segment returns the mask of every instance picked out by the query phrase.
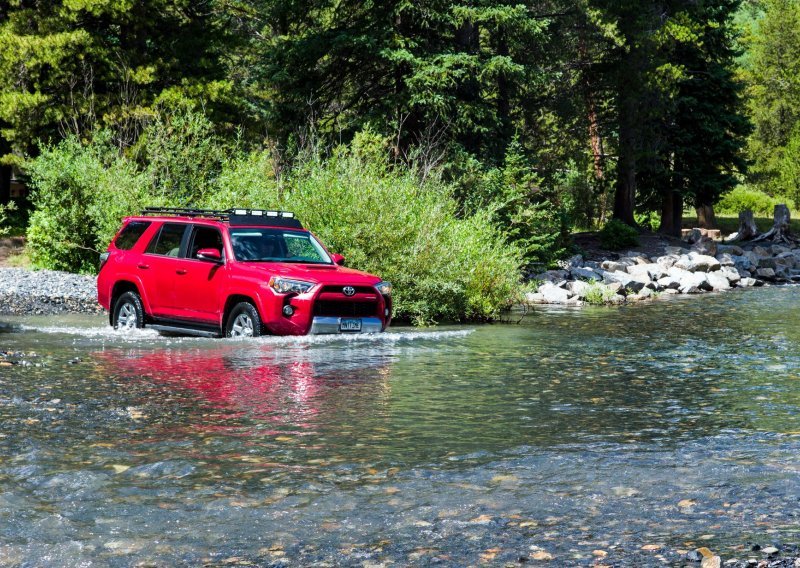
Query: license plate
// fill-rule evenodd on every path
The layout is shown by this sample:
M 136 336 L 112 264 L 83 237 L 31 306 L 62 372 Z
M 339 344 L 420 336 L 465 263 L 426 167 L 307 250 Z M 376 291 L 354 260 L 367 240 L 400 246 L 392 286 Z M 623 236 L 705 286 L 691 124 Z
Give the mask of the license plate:
M 362 319 L 341 319 L 340 324 L 340 331 L 345 332 L 360 332 L 362 328 Z

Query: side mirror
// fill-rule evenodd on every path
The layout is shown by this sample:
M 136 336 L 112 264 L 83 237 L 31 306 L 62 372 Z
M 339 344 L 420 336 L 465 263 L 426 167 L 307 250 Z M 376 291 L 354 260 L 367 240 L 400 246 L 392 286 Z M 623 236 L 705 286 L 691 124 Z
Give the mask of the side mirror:
M 343 255 L 339 254 L 331 254 L 331 258 L 335 264 L 342 266 L 345 264 L 345 258 Z
M 197 251 L 196 255 L 198 259 L 210 261 L 218 263 L 222 261 L 221 251 L 216 249 L 210 248 L 202 249 Z

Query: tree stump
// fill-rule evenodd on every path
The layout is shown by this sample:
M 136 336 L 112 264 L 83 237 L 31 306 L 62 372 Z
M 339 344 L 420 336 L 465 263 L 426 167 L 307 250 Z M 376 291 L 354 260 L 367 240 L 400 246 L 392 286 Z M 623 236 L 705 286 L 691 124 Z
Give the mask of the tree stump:
M 744 210 L 739 213 L 739 228 L 735 238 L 738 240 L 749 240 L 758 236 L 759 232 L 754 220 L 754 216 L 752 210 Z
M 773 227 L 766 233 L 754 239 L 754 241 L 770 240 L 774 242 L 783 242 L 787 244 L 795 244 L 799 240 L 791 234 L 790 221 L 790 212 L 788 207 L 784 204 L 779 204 L 775 206 Z

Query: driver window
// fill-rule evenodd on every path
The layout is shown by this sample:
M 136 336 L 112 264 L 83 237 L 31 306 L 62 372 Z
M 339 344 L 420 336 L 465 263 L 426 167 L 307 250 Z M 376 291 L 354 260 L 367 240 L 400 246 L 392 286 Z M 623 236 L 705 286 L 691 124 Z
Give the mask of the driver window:
M 219 230 L 211 227 L 201 226 L 195 226 L 193 232 L 192 240 L 190 245 L 188 258 L 196 259 L 198 250 L 210 248 L 218 250 L 222 255 L 223 251 L 222 237 Z

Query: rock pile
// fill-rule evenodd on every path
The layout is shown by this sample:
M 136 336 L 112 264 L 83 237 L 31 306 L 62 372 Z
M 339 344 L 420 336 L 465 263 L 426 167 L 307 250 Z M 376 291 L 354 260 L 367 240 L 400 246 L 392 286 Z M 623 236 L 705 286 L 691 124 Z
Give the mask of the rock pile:
M 45 315 L 65 313 L 98 313 L 103 310 L 97 302 L 95 277 L 48 270 L 32 271 L 20 268 L 0 268 L 0 314 L 9 315 Z
M 561 268 L 536 275 L 531 279 L 541 283 L 536 292 L 527 294 L 527 303 L 579 305 L 587 302 L 615 304 L 646 299 L 658 294 L 695 294 L 712 291 L 723 291 L 735 287 L 747 287 L 800 281 L 800 249 L 779 245 L 753 246 L 747 249 L 734 245 L 718 245 L 714 241 L 704 240 L 687 249 L 680 247 L 664 247 L 663 254 L 651 257 L 634 251 L 602 261 L 584 261 L 580 254 L 561 263 Z

